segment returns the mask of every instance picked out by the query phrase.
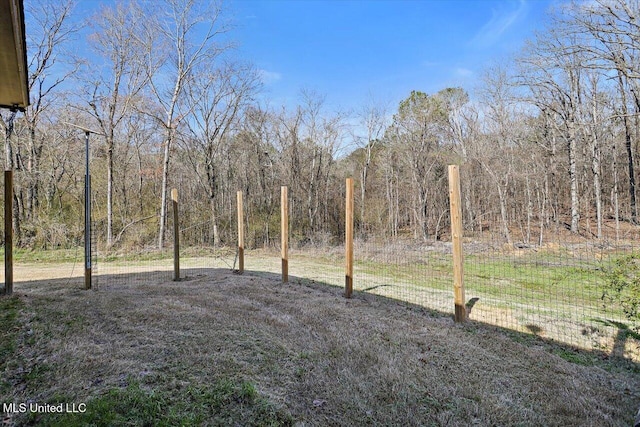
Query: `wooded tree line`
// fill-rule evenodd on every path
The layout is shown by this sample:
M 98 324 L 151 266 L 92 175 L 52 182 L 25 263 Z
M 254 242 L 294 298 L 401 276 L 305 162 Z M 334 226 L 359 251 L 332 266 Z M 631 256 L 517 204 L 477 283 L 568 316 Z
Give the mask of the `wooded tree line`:
M 105 6 L 85 23 L 75 18 L 73 1 L 34 0 L 26 3 L 31 104 L 24 114 L 1 111 L 6 169 L 15 170 L 14 231 L 18 246 L 46 248 L 75 245 L 82 241 L 84 158 L 84 134 L 68 123 L 91 127 L 93 220 L 107 248 L 163 246 L 167 235 L 167 189 L 178 188 L 186 243 L 231 244 L 234 240 L 236 190 L 244 191 L 249 246 L 274 245 L 278 243 L 280 186 L 289 185 L 291 232 L 295 243 L 328 243 L 342 239 L 344 207 L 344 179 L 352 175 L 356 181 L 356 230 L 362 237 L 428 239 L 448 238 L 447 164 L 461 164 L 464 226 L 470 233 L 490 229 L 501 234 L 505 242 L 544 243 L 547 232 L 560 229 L 598 239 L 614 237 L 621 224 L 637 225 L 638 140 L 640 129 L 640 6 L 637 0 L 601 0 L 563 4 L 552 12 L 549 24 L 510 61 L 488 68 L 474 88 L 445 88 L 431 95 L 415 89 L 396 107 L 372 100 L 356 111 L 332 111 L 323 95 L 303 89 L 295 108 L 269 106 L 260 100 L 262 74 L 247 60 L 237 58 L 233 46 L 233 29 L 220 4 L 190 0 L 130 1 Z

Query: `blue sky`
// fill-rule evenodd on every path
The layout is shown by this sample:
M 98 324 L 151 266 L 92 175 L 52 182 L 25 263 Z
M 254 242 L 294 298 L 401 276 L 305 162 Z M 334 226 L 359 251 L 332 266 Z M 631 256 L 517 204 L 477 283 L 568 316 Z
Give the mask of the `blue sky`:
M 544 28 L 548 8 L 562 0 L 266 0 L 223 0 L 226 11 L 235 28 L 229 36 L 238 43 L 238 56 L 253 63 L 261 71 L 265 84 L 262 102 L 273 107 L 295 107 L 302 89 L 313 90 L 325 96 L 328 108 L 344 111 L 357 110 L 370 100 L 385 103 L 392 109 L 413 90 L 434 93 L 446 87 L 461 86 L 471 93 L 484 69 L 494 61 L 508 61 L 536 31 Z M 109 4 L 113 0 L 79 0 L 76 12 L 83 16 L 89 16 L 103 3 Z
M 502 61 L 517 53 L 525 40 L 544 27 L 547 11 L 555 0 L 417 0 L 409 1 L 358 0 L 354 1 L 232 0 L 227 4 L 236 26 L 233 38 L 240 43 L 239 54 L 252 61 L 262 72 L 266 84 L 264 97 L 273 106 L 294 106 L 301 88 L 311 89 L 325 95 L 328 105 L 337 109 L 358 109 L 372 94 L 375 100 L 389 102 L 393 108 L 414 89 L 432 93 L 446 87 L 459 86 L 472 90 L 483 69 L 493 61 Z

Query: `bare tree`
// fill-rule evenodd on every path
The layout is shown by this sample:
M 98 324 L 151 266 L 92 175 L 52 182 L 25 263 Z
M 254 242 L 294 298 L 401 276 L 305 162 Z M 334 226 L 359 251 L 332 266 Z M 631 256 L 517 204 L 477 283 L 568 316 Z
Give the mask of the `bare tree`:
M 386 137 L 405 153 L 404 159 L 406 167 L 413 185 L 413 215 L 415 224 L 414 235 L 425 240 L 428 238 L 428 223 L 430 202 L 434 199 L 429 197 L 431 192 L 435 193 L 433 182 L 437 175 L 441 177 L 444 170 L 444 166 L 441 157 L 443 142 L 444 129 L 447 125 L 448 116 L 444 99 L 440 93 L 431 96 L 419 91 L 412 91 L 411 95 L 400 103 L 398 111 L 394 116 L 393 123 L 388 130 Z
M 492 68 L 485 73 L 482 87 L 479 91 L 479 100 L 483 115 L 483 131 L 467 151 L 470 158 L 478 162 L 488 175 L 491 184 L 497 191 L 502 233 L 508 244 L 512 244 L 512 238 L 510 230 L 509 205 L 511 198 L 509 194 L 520 179 L 524 178 L 526 190 L 530 189 L 529 177 L 530 173 L 526 168 L 532 166 L 526 161 L 529 156 L 524 145 L 524 135 L 526 131 L 523 125 L 524 117 L 519 108 L 520 101 L 516 95 L 510 75 L 506 69 L 498 66 Z M 532 215 L 530 209 L 527 209 L 527 217 L 529 222 Z M 524 240 L 528 242 L 529 231 Z M 530 198 L 530 192 L 527 190 L 527 197 Z
M 548 111 L 553 113 L 551 124 L 566 143 L 569 164 L 568 171 L 570 186 L 570 205 L 571 215 L 570 230 L 574 233 L 578 233 L 579 221 L 578 166 L 579 112 L 582 103 L 583 91 L 584 58 L 579 51 L 570 47 L 579 45 L 580 41 L 573 39 L 577 35 L 566 34 L 552 29 L 547 34 L 537 36 L 535 45 L 531 44 L 526 55 L 519 60 L 522 70 L 520 84 L 529 88 L 531 95 L 530 102 L 542 110 Z
M 258 73 L 250 66 L 234 63 L 228 63 L 217 69 L 206 67 L 186 90 L 190 103 L 193 107 L 193 119 L 188 124 L 190 135 L 186 143 L 188 147 L 187 154 L 194 167 L 199 183 L 206 192 L 209 200 L 214 245 L 220 245 L 220 238 L 218 230 L 217 201 L 219 186 L 218 157 L 221 145 L 229 138 L 231 133 L 238 128 L 238 121 L 251 101 L 259 86 Z M 260 141 L 253 141 L 259 146 Z
M 584 131 L 588 146 L 591 159 L 591 171 L 593 178 L 593 185 L 596 213 L 596 219 L 597 239 L 603 239 L 602 223 L 603 219 L 602 196 L 602 180 L 601 176 L 602 162 L 603 127 L 602 123 L 605 117 L 604 109 L 606 104 L 603 94 L 599 92 L 600 76 L 597 72 L 589 72 L 590 89 L 585 93 L 588 98 L 588 107 L 584 113 L 585 119 Z
M 361 229 L 366 230 L 367 219 L 365 215 L 366 211 L 366 206 L 365 201 L 370 168 L 375 155 L 377 146 L 379 146 L 384 136 L 384 132 L 388 124 L 387 109 L 385 105 L 375 100 L 371 97 L 357 115 L 358 119 L 359 134 L 354 135 L 354 141 L 362 151 L 362 161 L 360 175 L 360 213 Z
M 56 1 L 39 0 L 28 3 L 25 11 L 29 26 L 27 34 L 27 45 L 29 73 L 28 84 L 31 101 L 24 114 L 24 121 L 20 121 L 24 129 L 24 136 L 14 141 L 10 138 L 11 132 L 7 132 L 6 157 L 7 167 L 12 168 L 16 167 L 24 171 L 23 178 L 14 181 L 14 232 L 18 246 L 23 242 L 21 222 L 27 219 L 35 223 L 40 202 L 39 191 L 41 184 L 41 164 L 44 144 L 48 137 L 45 129 L 41 125 L 45 115 L 53 112 L 53 105 L 62 102 L 59 95 L 61 85 L 71 77 L 77 70 L 72 57 L 64 50 L 65 44 L 71 41 L 79 26 L 71 22 L 71 15 L 74 5 L 74 0 Z M 15 114 L 8 121 L 7 131 L 13 130 Z
M 167 198 L 171 154 L 177 127 L 191 112 L 193 105 L 181 104 L 185 88 L 190 82 L 196 69 L 205 62 L 213 62 L 221 55 L 230 48 L 230 44 L 220 37 L 229 28 L 223 20 L 221 5 L 214 3 L 200 3 L 193 0 L 164 0 L 160 2 L 151 2 L 147 4 L 147 16 L 143 22 L 147 32 L 155 42 L 146 54 L 150 90 L 160 107 L 160 111 L 152 113 L 164 128 L 160 221 L 158 236 L 158 247 L 163 248 L 166 224 Z
M 144 63 L 138 59 L 144 55 L 144 47 L 150 42 L 141 40 L 134 23 L 142 19 L 142 12 L 135 2 L 125 4 L 119 3 L 111 7 L 104 7 L 94 19 L 95 32 L 90 37 L 94 50 L 99 54 L 102 61 L 95 61 L 88 65 L 88 75 L 94 78 L 87 85 L 87 111 L 96 121 L 105 143 L 107 167 L 107 247 L 113 245 L 113 207 L 114 185 L 114 153 L 118 128 L 131 111 L 134 100 L 146 85 L 149 74 L 144 72 Z
M 559 16 L 558 25 L 564 25 L 576 34 L 586 34 L 590 36 L 589 42 L 574 46 L 575 50 L 587 54 L 592 58 L 588 68 L 602 70 L 606 73 L 613 71 L 617 87 L 619 100 L 615 117 L 621 121 L 623 125 L 629 184 L 628 190 L 631 215 L 631 222 L 638 222 L 638 209 L 636 199 L 636 185 L 633 144 L 634 130 L 638 124 L 638 115 L 640 111 L 640 71 L 639 67 L 640 57 L 640 42 L 638 16 L 639 5 L 637 0 L 597 0 L 586 4 L 571 4 L 564 9 L 564 15 Z
M 305 224 L 313 234 L 321 231 L 319 227 L 326 217 L 326 200 L 329 187 L 329 177 L 334 167 L 336 152 L 345 133 L 343 115 L 339 113 L 329 114 L 324 111 L 325 97 L 312 91 L 303 91 L 301 104 L 293 115 L 287 115 L 286 110 L 279 115 L 276 133 L 276 142 L 280 157 L 284 182 L 292 187 L 291 199 L 304 201 L 295 205 L 304 210 Z

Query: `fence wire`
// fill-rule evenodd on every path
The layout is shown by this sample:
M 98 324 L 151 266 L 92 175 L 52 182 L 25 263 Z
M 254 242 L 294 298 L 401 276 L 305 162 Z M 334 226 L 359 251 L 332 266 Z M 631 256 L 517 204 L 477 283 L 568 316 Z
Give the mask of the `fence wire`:
M 452 285 L 453 281 L 451 245 L 442 242 L 420 243 L 411 240 L 395 239 L 385 241 L 361 238 L 356 240 L 354 248 L 355 265 L 354 270 L 354 290 L 373 293 L 430 309 L 440 313 L 452 313 Z
M 639 323 L 625 315 L 625 305 L 612 297 L 612 282 L 628 273 L 621 269 L 640 265 L 640 231 L 637 225 L 605 218 L 602 238 L 594 238 L 595 219 L 585 214 L 578 233 L 571 233 L 564 217 L 534 219 L 513 214 L 523 208 L 512 201 L 509 207 L 512 216 L 506 222 L 499 208 L 475 212 L 473 217 L 463 211 L 464 232 L 463 236 L 465 304 L 469 320 L 618 357 L 640 360 Z M 435 314 L 454 316 L 453 268 L 451 232 L 443 232 L 425 239 L 401 233 L 393 236 L 372 233 L 356 227 L 354 251 L 354 292 L 372 294 L 430 310 Z M 126 226 L 111 246 L 106 243 L 106 222 L 93 218 L 93 284 L 98 289 L 130 284 L 172 280 L 174 276 L 174 231 L 173 216 L 170 209 L 163 248 L 148 243 L 155 240 L 157 219 L 141 220 Z M 289 284 L 314 283 L 344 288 L 345 282 L 344 204 L 337 225 L 324 219 L 316 222 L 308 212 L 297 207 L 303 202 L 290 198 L 288 268 Z M 232 203 L 214 232 L 212 221 L 204 220 L 185 207 L 178 226 L 180 241 L 180 280 L 187 281 L 220 269 L 238 269 L 237 219 Z M 249 211 L 243 213 L 245 232 L 245 273 L 281 281 L 280 211 L 271 208 L 268 215 Z M 55 267 L 29 264 L 29 276 L 25 276 L 17 262 L 15 280 L 72 279 L 81 287 L 83 270 L 82 251 L 71 248 Z M 462 192 L 468 191 L 469 179 L 463 175 Z M 442 224 L 448 224 L 449 219 L 447 211 L 442 216 Z M 344 198 L 344 191 L 336 190 L 336 199 Z M 638 276 L 631 272 L 627 279 L 636 280 Z
M 157 228 L 150 226 L 148 222 L 140 221 L 127 227 L 125 236 L 119 237 L 128 239 L 128 243 L 124 245 L 115 244 L 110 246 L 106 240 L 106 224 L 102 222 L 95 222 L 96 236 L 96 255 L 97 263 L 94 273 L 94 282 L 98 287 L 113 284 L 129 284 L 137 282 L 151 283 L 175 279 L 174 250 L 175 238 L 173 216 L 170 209 L 167 224 L 163 246 L 159 249 L 156 238 L 151 237 L 152 233 L 157 233 Z M 210 221 L 191 223 L 188 215 L 179 215 L 179 280 L 186 281 L 208 275 L 213 269 L 226 269 L 230 271 L 234 268 L 235 250 L 231 247 L 216 243 Z M 229 234 L 230 224 L 225 222 L 219 228 L 218 232 Z M 153 218 L 152 225 L 157 225 L 157 218 Z
M 587 349 L 595 349 L 620 357 L 638 358 L 638 337 L 634 330 L 638 325 L 626 317 L 621 307 L 607 298 L 608 284 L 615 268 L 616 260 L 638 253 L 633 241 L 622 242 L 600 241 L 578 236 L 571 236 L 563 227 L 544 234 L 542 243 L 532 244 L 513 240 L 509 243 L 497 224 L 483 233 L 469 236 L 470 243 L 466 244 L 465 275 L 465 285 L 468 298 L 474 301 L 470 315 L 472 319 Z
M 294 228 L 295 234 L 306 237 L 293 242 L 289 255 L 289 269 L 290 275 L 312 281 L 342 288 L 345 286 L 345 253 L 344 240 L 335 235 L 327 228 L 312 230 L 302 227 Z

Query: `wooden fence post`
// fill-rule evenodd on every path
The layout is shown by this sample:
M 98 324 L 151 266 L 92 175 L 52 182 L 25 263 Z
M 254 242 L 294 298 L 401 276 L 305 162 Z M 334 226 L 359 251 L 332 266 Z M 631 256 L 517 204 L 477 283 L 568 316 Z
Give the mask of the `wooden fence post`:
M 345 298 L 351 298 L 353 287 L 353 259 L 354 249 L 353 245 L 354 223 L 354 217 L 353 213 L 354 205 L 354 185 L 353 178 L 346 178 L 345 219 L 345 256 L 346 260 L 345 267 Z
M 4 224 L 5 252 L 4 256 L 5 268 L 5 295 L 11 295 L 13 291 L 13 206 L 13 174 L 11 170 L 6 170 L 4 174 Z
M 171 190 L 171 197 L 173 208 L 174 235 L 174 281 L 180 281 L 180 246 L 179 239 L 180 235 L 179 228 L 179 222 L 178 199 L 178 192 L 175 188 Z
M 288 188 L 285 186 L 281 186 L 281 255 L 282 277 L 282 283 L 288 283 Z
M 244 272 L 244 229 L 243 200 L 242 191 L 237 191 L 237 205 L 238 227 L 238 258 L 239 264 L 238 273 L 241 274 Z
M 464 288 L 463 273 L 463 258 L 462 237 L 463 233 L 462 224 L 461 197 L 459 167 L 456 165 L 448 165 L 449 185 L 450 208 L 453 255 L 453 272 L 455 313 L 454 318 L 455 322 L 462 322 L 466 320 L 466 314 Z

